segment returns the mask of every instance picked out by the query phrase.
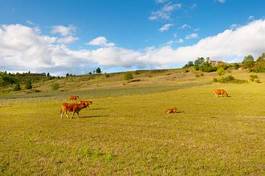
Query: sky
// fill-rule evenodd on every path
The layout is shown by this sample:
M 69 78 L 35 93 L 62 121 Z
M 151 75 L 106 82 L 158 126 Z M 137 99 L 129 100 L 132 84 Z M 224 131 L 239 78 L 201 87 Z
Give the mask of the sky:
M 100 66 L 104 72 L 112 72 L 141 69 L 155 69 L 180 67 L 198 57 L 209 57 L 215 60 L 223 60 L 227 62 L 240 62 L 245 55 L 251 54 L 256 57 L 265 51 L 265 21 L 263 13 L 265 9 L 265 1 L 257 0 L 44 0 L 0 0 L 0 70 L 14 72 L 49 72 L 55 75 L 63 75 L 67 73 L 78 74 L 85 74 Z

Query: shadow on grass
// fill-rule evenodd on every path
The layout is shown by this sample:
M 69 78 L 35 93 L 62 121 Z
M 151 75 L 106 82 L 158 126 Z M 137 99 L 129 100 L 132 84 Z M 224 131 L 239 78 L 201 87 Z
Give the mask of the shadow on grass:
M 108 117 L 108 115 L 84 115 L 86 116 L 81 116 L 79 117 L 80 119 L 85 118 L 95 118 L 104 117 Z
M 90 110 L 106 110 L 108 108 L 90 108 Z

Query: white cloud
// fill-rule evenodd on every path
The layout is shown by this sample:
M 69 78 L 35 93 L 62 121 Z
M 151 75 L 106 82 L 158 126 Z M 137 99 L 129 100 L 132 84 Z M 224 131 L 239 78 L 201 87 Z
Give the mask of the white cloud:
M 53 34 L 58 34 L 62 36 L 66 36 L 73 35 L 76 30 L 76 28 L 72 25 L 66 26 L 60 25 L 56 25 L 58 26 L 53 26 L 51 32 Z
M 30 20 L 26 20 L 26 23 L 29 25 L 34 25 L 34 23 Z
M 78 38 L 73 36 L 64 36 L 66 37 L 58 38 L 57 41 L 58 43 L 69 44 L 70 44 L 76 41 L 77 39 L 78 41 Z
M 166 23 L 168 24 L 164 24 L 164 25 L 160 27 L 159 31 L 161 32 L 165 32 L 169 30 L 173 25 L 173 24 Z
M 161 19 L 166 20 L 170 19 L 172 13 L 176 10 L 181 8 L 183 6 L 179 3 L 173 3 L 169 2 L 169 3 L 164 4 L 162 8 L 156 11 L 152 12 L 150 16 L 149 15 L 149 20 L 157 20 Z
M 227 1 L 225 0 L 216 0 L 216 2 L 223 4 Z
M 191 29 L 191 26 L 187 24 L 184 24 L 180 26 L 179 29 L 186 30 L 187 29 Z
M 181 38 L 180 38 L 176 40 L 176 44 L 177 42 L 179 44 L 184 42 L 185 41 Z
M 105 37 L 101 36 L 98 37 L 88 42 L 88 45 L 103 47 L 112 47 L 116 44 L 109 42 L 108 41 Z
M 66 26 L 60 25 L 56 25 L 58 26 L 53 26 L 51 32 L 52 34 L 56 34 L 60 36 L 57 38 L 57 42 L 60 43 L 66 44 L 70 44 L 76 41 L 77 39 L 78 41 L 78 38 L 74 36 L 76 29 L 76 27 L 72 25 Z
M 58 38 L 50 36 L 44 35 L 39 31 L 32 27 L 17 24 L 15 25 L 0 25 L 0 69 L 10 71 L 26 71 L 30 70 L 34 72 L 47 72 L 59 74 L 68 72 L 77 73 L 84 73 L 89 71 L 99 65 L 105 68 L 111 67 L 134 68 L 166 68 L 185 64 L 188 60 L 193 60 L 201 56 L 222 59 L 225 61 L 240 61 L 245 55 L 250 54 L 257 56 L 265 51 L 265 20 L 255 20 L 246 25 L 238 27 L 232 30 L 228 29 L 213 36 L 210 36 L 200 40 L 196 44 L 188 46 L 175 48 L 169 46 L 155 47 L 151 47 L 140 50 L 134 50 L 112 46 L 110 47 L 103 46 L 96 49 L 84 49 L 80 50 L 68 48 L 65 44 L 57 42 Z
M 255 20 L 255 17 L 254 16 L 250 16 L 249 15 L 248 20 L 251 21 Z
M 198 38 L 198 34 L 196 33 L 192 33 L 188 35 L 184 38 L 187 40 Z
M 229 29 L 232 29 L 233 30 L 239 27 L 239 25 L 237 24 L 234 24 L 230 25 Z

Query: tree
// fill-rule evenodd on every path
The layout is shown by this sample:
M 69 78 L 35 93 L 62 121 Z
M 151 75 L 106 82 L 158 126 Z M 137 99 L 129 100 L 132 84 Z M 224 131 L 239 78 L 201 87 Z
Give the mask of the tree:
M 220 76 L 224 75 L 225 73 L 225 71 L 223 67 L 219 67 L 217 70 L 217 74 Z
M 48 77 L 50 77 L 50 73 L 48 71 L 47 76 Z
M 14 88 L 14 91 L 17 91 L 21 90 L 20 84 L 18 83 L 17 82 Z
M 193 61 L 189 61 L 184 67 L 184 68 L 188 68 L 194 66 L 194 65 Z
M 202 57 L 199 58 L 194 61 L 194 67 L 196 70 L 200 70 L 200 66 L 201 67 L 204 62 L 205 64 L 205 59 Z
M 194 65 L 197 66 L 201 66 L 205 61 L 206 60 L 202 57 L 200 57 L 194 61 Z
M 32 81 L 30 80 L 28 80 L 25 85 L 25 89 L 32 89 Z
M 249 56 L 245 56 L 242 63 L 244 68 L 248 68 L 249 69 L 253 67 L 255 63 L 254 58 L 252 55 L 247 55 Z
M 262 55 L 258 57 L 257 62 L 264 61 L 265 61 L 265 53 L 262 53 Z
M 98 74 L 101 74 L 102 72 L 101 68 L 99 67 L 94 71 Z
M 133 79 L 133 74 L 129 72 L 127 72 L 126 74 L 125 72 L 124 79 L 127 80 Z

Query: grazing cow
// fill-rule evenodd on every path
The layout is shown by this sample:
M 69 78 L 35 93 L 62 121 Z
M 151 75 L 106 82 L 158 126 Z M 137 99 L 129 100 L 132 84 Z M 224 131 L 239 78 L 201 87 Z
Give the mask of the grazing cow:
M 63 103 L 61 107 L 61 111 L 60 109 L 61 114 L 61 118 L 63 118 L 64 114 L 66 114 L 66 117 L 69 118 L 68 113 L 69 112 L 73 112 L 72 116 L 72 120 L 76 112 L 79 118 L 79 112 L 83 109 L 89 106 L 87 105 L 89 104 L 83 103 Z
M 80 103 L 85 104 L 88 106 L 92 104 L 93 102 L 90 100 L 80 100 Z
M 79 96 L 70 96 L 69 99 L 71 100 L 75 100 L 79 99 Z
M 177 113 L 178 112 L 176 107 L 168 109 L 166 111 L 167 114 L 173 113 Z
M 229 96 L 226 90 L 222 89 L 216 89 L 212 91 L 218 98 L 220 96 L 225 97 L 229 97 Z

